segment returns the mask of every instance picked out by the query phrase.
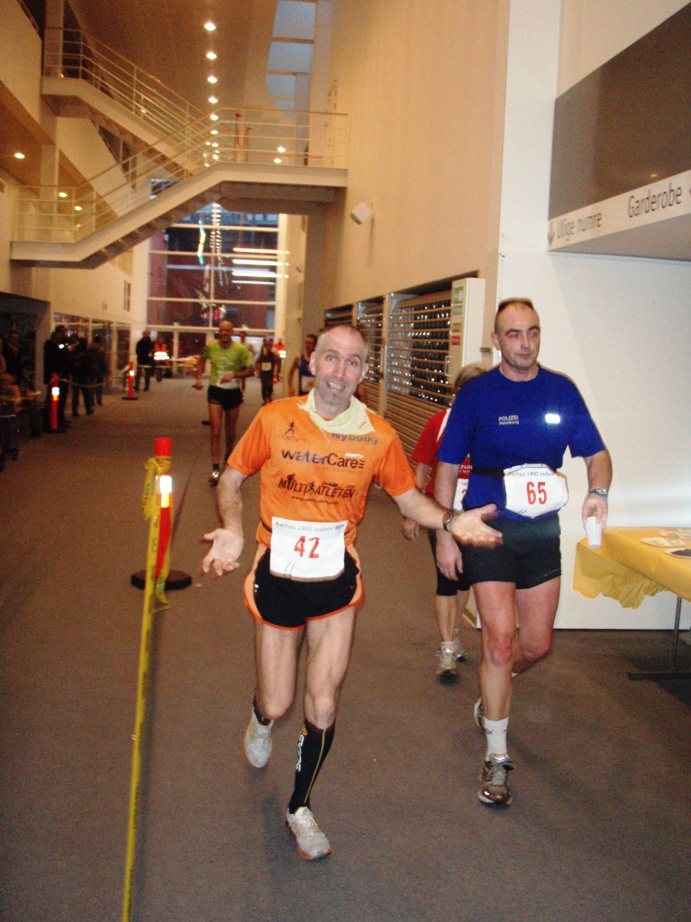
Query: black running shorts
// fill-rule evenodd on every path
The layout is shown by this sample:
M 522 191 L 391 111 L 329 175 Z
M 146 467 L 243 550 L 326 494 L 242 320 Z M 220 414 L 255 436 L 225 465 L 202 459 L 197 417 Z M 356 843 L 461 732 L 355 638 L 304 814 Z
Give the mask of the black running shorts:
M 208 389 L 207 398 L 208 403 L 219 405 L 226 411 L 235 409 L 239 407 L 243 401 L 242 392 L 240 388 L 225 388 L 209 385 Z
M 490 520 L 491 527 L 502 532 L 504 539 L 503 544 L 493 549 L 482 548 L 464 545 L 463 550 L 464 569 L 471 583 L 494 581 L 514 583 L 517 589 L 526 589 L 534 587 L 561 575 L 560 528 L 558 515 L 542 520 L 517 521 L 505 519 Z
M 345 551 L 343 573 L 334 579 L 321 581 L 300 581 L 274 575 L 270 571 L 270 549 L 266 549 L 245 581 L 245 601 L 251 613 L 256 619 L 283 629 L 294 630 L 303 628 L 307 621 L 327 617 L 361 603 L 364 596 L 360 575 L 359 562 L 353 552 Z

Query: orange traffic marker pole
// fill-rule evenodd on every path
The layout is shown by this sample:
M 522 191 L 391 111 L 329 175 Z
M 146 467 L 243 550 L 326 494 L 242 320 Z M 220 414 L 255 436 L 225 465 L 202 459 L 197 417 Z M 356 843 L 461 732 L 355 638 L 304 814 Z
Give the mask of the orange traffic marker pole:
M 51 429 L 55 432 L 58 428 L 58 412 L 60 392 L 58 373 L 53 373 L 51 383 Z
M 131 360 L 128 365 L 127 378 L 127 394 L 123 398 L 123 400 L 137 400 L 133 393 L 134 379 L 135 374 L 134 369 L 134 364 Z
M 58 373 L 53 373 L 51 377 L 50 392 L 50 403 L 48 408 L 49 417 L 47 432 L 52 434 L 58 432 L 63 433 L 67 430 L 59 425 L 59 410 L 60 388 L 59 377 Z

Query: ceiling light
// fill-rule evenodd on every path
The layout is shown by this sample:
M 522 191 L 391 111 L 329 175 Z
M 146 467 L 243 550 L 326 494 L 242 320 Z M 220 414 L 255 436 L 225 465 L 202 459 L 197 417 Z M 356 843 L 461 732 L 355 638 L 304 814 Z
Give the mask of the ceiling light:
M 14 155 L 15 158 L 21 160 L 25 159 L 25 154 L 21 152 L 16 152 Z
M 61 191 L 57 195 L 61 198 L 67 198 L 67 192 Z
M 83 210 L 81 205 L 76 205 L 74 209 L 76 212 L 80 212 Z
M 210 145 L 214 148 L 218 148 L 218 142 L 214 142 Z
M 281 146 L 280 145 L 277 149 L 278 153 L 285 153 L 285 147 Z
M 210 115 L 210 119 L 214 121 L 216 121 L 220 118 L 219 117 L 217 114 L 213 113 Z
M 210 132 L 211 135 L 214 136 L 218 135 L 218 129 L 213 128 Z
M 216 53 L 212 51 L 208 51 L 206 54 L 207 59 L 211 60 L 215 60 L 217 58 L 217 54 Z
M 216 30 L 216 26 L 213 22 L 209 21 L 205 23 L 204 27 L 208 32 L 212 32 Z
M 282 163 L 282 159 L 278 157 L 276 157 L 273 162 L 276 164 L 280 164 Z
M 218 101 L 218 99 L 213 95 L 209 97 L 208 100 L 211 104 L 216 104 Z
M 213 75 L 209 75 L 207 79 L 209 83 L 213 84 L 217 83 L 217 77 Z

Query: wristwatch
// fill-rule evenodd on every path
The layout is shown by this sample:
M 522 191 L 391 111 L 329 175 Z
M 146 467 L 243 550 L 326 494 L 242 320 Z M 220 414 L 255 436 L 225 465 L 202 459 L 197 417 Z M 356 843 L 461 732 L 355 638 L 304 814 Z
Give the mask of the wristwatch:
M 594 488 L 589 491 L 590 494 L 595 494 L 602 497 L 606 499 L 608 496 L 608 490 L 604 488 Z
M 445 532 L 451 533 L 450 525 L 459 513 L 455 510 L 451 510 L 444 514 L 442 521 L 442 527 Z

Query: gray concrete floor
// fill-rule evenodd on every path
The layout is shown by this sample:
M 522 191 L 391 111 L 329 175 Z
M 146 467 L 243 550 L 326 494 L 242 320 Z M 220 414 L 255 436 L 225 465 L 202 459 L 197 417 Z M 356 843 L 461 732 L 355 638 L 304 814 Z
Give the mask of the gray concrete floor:
M 517 683 L 510 737 L 514 804 L 497 812 L 478 804 L 474 787 L 484 748 L 472 717 L 480 636 L 470 625 L 462 633 L 469 655 L 456 685 L 441 685 L 434 676 L 433 570 L 426 540 L 410 545 L 400 537 L 398 512 L 386 496 L 374 489 L 358 543 L 367 591 L 332 749 L 313 796 L 314 812 L 331 839 L 334 854 L 321 863 L 301 861 L 282 821 L 291 788 L 300 705 L 277 727 L 272 762 L 260 773 L 248 767 L 240 750 L 253 687 L 252 624 L 243 604 L 240 574 L 214 580 L 199 577 L 203 533 L 216 525 L 213 491 L 206 484 L 209 466 L 204 396 L 179 379 L 165 380 L 131 403 L 111 394 L 93 417 L 75 419 L 69 433 L 22 441 L 20 457 L 1 473 L 2 535 L 0 602 L 0 820 L 1 824 L 0 917 L 5 922 L 104 922 L 121 918 L 132 743 L 143 593 L 130 585 L 130 576 L 145 566 L 147 531 L 140 506 L 146 463 L 156 436 L 172 437 L 176 526 L 171 565 L 193 577 L 192 587 L 170 595 L 171 609 L 155 619 L 132 919 L 144 922 L 275 920 L 575 920 L 656 922 L 691 918 L 690 686 L 628 681 L 628 669 L 667 662 L 669 633 L 559 631 L 552 657 Z M 257 477 L 246 483 L 247 564 L 257 515 Z M 258 381 L 250 381 L 242 414 L 243 427 L 258 409 Z M 681 648 L 680 666 L 691 666 L 690 650 Z

